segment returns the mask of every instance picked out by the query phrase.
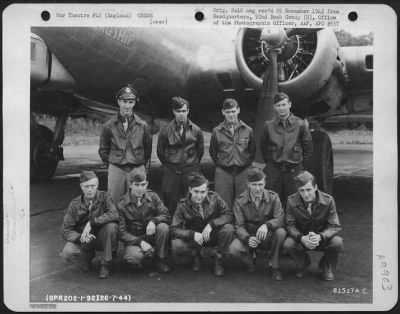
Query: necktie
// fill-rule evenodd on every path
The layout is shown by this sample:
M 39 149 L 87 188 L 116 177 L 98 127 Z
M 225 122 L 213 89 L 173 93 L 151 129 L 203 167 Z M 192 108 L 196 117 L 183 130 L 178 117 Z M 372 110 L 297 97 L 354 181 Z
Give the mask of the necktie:
M 142 203 L 140 198 L 138 198 L 137 201 L 137 207 L 141 207 Z
M 198 206 L 198 207 L 200 214 L 202 217 L 203 219 L 204 217 L 204 210 L 201 204 Z
M 89 201 L 88 209 L 90 213 L 91 210 L 91 206 L 92 208 L 93 201 Z
M 126 131 L 128 127 L 128 120 L 129 119 L 125 118 L 123 123 L 124 131 Z
M 312 214 L 312 210 L 311 203 L 309 203 L 307 209 L 308 212 L 311 217 Z
M 234 135 L 234 131 L 235 131 L 233 124 L 230 128 L 230 131 L 232 135 Z
M 179 133 L 181 137 L 182 137 L 184 129 L 183 125 L 180 125 Z
M 257 209 L 259 207 L 261 199 L 259 198 L 261 197 L 256 197 L 255 199 L 255 203 Z

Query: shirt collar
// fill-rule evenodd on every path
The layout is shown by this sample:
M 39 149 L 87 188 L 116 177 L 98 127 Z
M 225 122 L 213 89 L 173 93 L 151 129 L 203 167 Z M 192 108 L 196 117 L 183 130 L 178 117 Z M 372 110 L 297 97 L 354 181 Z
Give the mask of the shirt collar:
M 85 208 L 87 208 L 89 205 L 89 201 L 87 204 L 84 197 L 84 195 L 82 192 L 81 197 L 81 206 Z M 92 205 L 96 203 L 98 199 L 98 195 L 99 193 L 97 190 L 96 193 L 92 201 Z
M 173 121 L 175 129 L 178 130 L 180 129 L 180 126 L 176 120 L 175 118 Z M 191 121 L 188 118 L 187 120 L 183 125 L 185 129 L 187 127 L 190 126 Z
M 193 202 L 192 202 L 190 193 L 188 192 L 186 196 L 186 204 L 192 207 L 197 209 L 197 208 L 199 205 Z M 205 198 L 201 204 L 204 208 L 205 203 L 210 203 L 210 197 L 208 192 Z
M 137 197 L 131 194 L 131 190 L 130 188 L 126 195 L 125 200 L 126 204 L 133 203 L 133 204 L 137 204 Z M 142 203 L 145 200 L 150 202 L 151 200 L 150 193 L 149 195 L 148 191 L 145 191 L 145 192 L 141 199 Z
M 311 203 L 312 205 L 317 204 L 327 205 L 327 201 L 323 194 L 318 190 L 316 192 L 316 199 Z M 298 194 L 302 204 L 305 207 L 303 208 L 307 208 L 307 204 L 306 203 L 301 196 L 299 192 Z
M 294 114 L 290 113 L 288 118 L 286 120 L 290 125 L 293 124 L 293 115 Z M 278 116 L 277 115 L 278 124 L 285 125 L 283 124 L 284 119 L 282 119 Z
M 244 196 L 245 198 L 245 203 L 251 202 L 255 202 L 255 199 L 251 193 L 249 188 L 247 188 L 247 189 Z M 267 191 L 265 188 L 262 194 L 260 202 L 261 201 L 264 201 L 262 200 L 268 201 L 268 196 Z
M 128 123 L 130 123 L 135 120 L 135 116 L 133 112 L 132 115 L 128 117 Z M 122 122 L 123 124 L 125 120 L 125 116 L 124 118 L 120 113 L 119 111 L 118 116 L 118 120 Z
M 224 129 L 223 128 L 229 131 L 230 131 L 229 125 L 228 124 L 226 120 L 224 120 L 224 121 L 220 123 L 220 129 Z M 234 125 L 234 129 L 236 130 L 242 126 L 243 126 L 243 123 L 239 118 L 237 124 Z

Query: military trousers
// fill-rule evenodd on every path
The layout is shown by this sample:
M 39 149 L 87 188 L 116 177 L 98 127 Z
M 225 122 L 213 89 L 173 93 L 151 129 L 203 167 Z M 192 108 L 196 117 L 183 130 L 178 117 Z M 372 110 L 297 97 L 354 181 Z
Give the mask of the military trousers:
M 160 259 L 166 259 L 169 247 L 169 226 L 165 223 L 160 223 L 156 226 L 156 230 L 155 234 L 150 236 L 145 234 L 139 237 L 153 246 L 153 252 L 143 252 L 140 246 L 136 245 L 127 245 L 125 248 L 125 252 L 123 258 L 127 263 L 136 266 L 140 266 L 144 258 L 149 257 L 149 258 L 156 257 Z
M 261 242 L 257 248 L 250 248 L 249 243 L 244 243 L 239 239 L 236 238 L 232 243 L 230 248 L 230 252 L 233 258 L 238 258 L 246 264 L 252 263 L 251 252 L 253 250 L 262 249 L 271 251 L 271 264 L 273 269 L 280 269 L 280 257 L 283 246 L 286 237 L 287 231 L 283 228 L 279 228 L 277 229 L 268 231 L 266 239 L 261 241 Z
M 191 172 L 179 172 L 173 171 L 166 166 L 164 166 L 163 169 L 162 192 L 162 195 L 164 203 L 168 209 L 172 217 L 177 207 L 178 202 L 182 198 L 188 193 L 189 182 L 191 177 Z M 192 171 L 198 171 L 197 168 Z
M 117 251 L 118 247 L 117 235 L 118 229 L 118 225 L 115 223 L 107 223 L 97 230 L 92 232 L 97 238 L 89 243 L 82 243 L 66 242 L 62 252 L 61 251 L 60 256 L 71 262 L 79 264 L 83 266 L 87 265 L 89 261 L 93 258 L 97 250 L 100 254 L 100 259 L 105 262 L 110 262 Z
M 232 208 L 235 198 L 247 189 L 247 168 L 242 170 L 238 173 L 233 172 L 229 172 L 217 166 L 215 170 L 214 182 L 215 190 L 227 204 L 229 208 Z
M 285 167 L 275 163 L 267 162 L 264 171 L 266 175 L 266 188 L 275 192 L 279 195 L 282 205 L 285 211 L 288 196 L 297 192 L 296 185 L 294 179 L 297 175 L 303 171 L 304 169 L 302 164 L 293 165 Z
M 340 236 L 336 235 L 331 238 L 323 242 L 313 250 L 318 251 L 323 251 L 324 253 L 320 261 L 319 266 L 322 270 L 325 264 L 329 264 L 333 270 L 336 270 L 338 259 L 339 254 L 343 248 L 343 240 Z M 292 237 L 288 237 L 284 243 L 284 247 L 288 252 L 293 259 L 298 269 L 302 270 L 308 267 L 310 263 L 310 259 L 307 251 L 311 251 L 306 248 L 303 244 L 295 241 Z
M 172 240 L 172 254 L 176 262 L 180 264 L 186 263 L 190 261 L 193 256 L 197 255 L 202 247 L 216 247 L 216 255 L 221 257 L 229 253 L 229 248 L 233 240 L 234 236 L 234 228 L 232 224 L 226 224 L 219 228 L 213 228 L 210 235 L 210 240 L 201 246 L 191 238 L 190 240 L 178 238 Z
M 116 205 L 120 200 L 126 193 L 129 189 L 130 184 L 129 183 L 129 174 L 132 169 L 128 168 L 127 170 L 122 169 L 112 164 L 109 164 L 108 171 L 108 190 L 107 190 Z M 145 170 L 143 165 L 140 166 L 144 170 Z

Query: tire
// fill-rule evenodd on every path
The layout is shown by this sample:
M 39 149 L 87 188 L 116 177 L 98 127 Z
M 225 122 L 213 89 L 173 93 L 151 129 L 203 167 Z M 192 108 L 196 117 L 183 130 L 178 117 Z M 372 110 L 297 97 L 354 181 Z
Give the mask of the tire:
M 50 153 L 51 144 L 53 136 L 53 132 L 45 126 L 39 125 L 37 127 L 38 132 L 31 137 L 30 169 L 30 177 L 31 181 L 36 181 L 47 180 L 51 178 L 54 174 L 56 170 L 58 164 L 58 160 L 55 155 L 51 154 Z
M 333 180 L 334 168 L 333 155 L 332 144 L 329 137 L 326 133 L 319 131 L 312 131 L 312 136 L 314 148 L 313 157 L 313 163 L 312 170 L 317 182 L 319 189 L 326 193 L 332 195 L 333 191 Z

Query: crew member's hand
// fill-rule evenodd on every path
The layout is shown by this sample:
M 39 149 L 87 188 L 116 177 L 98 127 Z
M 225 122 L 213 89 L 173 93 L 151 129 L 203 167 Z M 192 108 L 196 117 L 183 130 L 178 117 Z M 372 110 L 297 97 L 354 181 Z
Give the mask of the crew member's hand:
M 212 226 L 211 228 L 210 224 L 207 224 L 205 228 L 203 230 L 202 234 L 204 241 L 204 242 L 208 242 L 210 239 L 210 234 L 212 230 Z
M 319 246 L 314 243 L 316 242 L 311 241 L 309 235 L 304 235 L 306 236 L 302 236 L 301 241 L 307 249 L 311 250 L 315 249 L 316 246 Z
M 147 226 L 146 229 L 146 235 L 151 235 L 155 234 L 156 228 L 156 226 L 153 221 L 150 221 Z
M 195 231 L 194 237 L 194 241 L 200 245 L 201 246 L 202 246 L 204 241 L 202 233 L 196 232 Z
M 249 238 L 249 245 L 251 248 L 255 248 L 261 243 L 260 240 L 259 240 L 255 237 L 253 236 Z
M 143 240 L 144 241 L 141 241 L 140 245 L 141 249 L 144 253 L 145 255 L 150 254 L 151 254 L 153 247 L 147 242 Z
M 266 239 L 268 231 L 268 228 L 266 224 L 262 224 L 264 225 L 261 225 L 258 229 L 256 233 L 256 238 L 261 241 Z
M 80 240 L 81 243 L 88 243 L 97 238 L 94 236 L 96 235 L 90 234 L 91 228 L 90 222 L 88 221 L 81 235 Z
M 315 234 L 314 232 L 310 232 L 308 235 L 309 238 L 311 242 L 312 242 L 317 246 L 319 245 L 322 239 L 320 234 Z

